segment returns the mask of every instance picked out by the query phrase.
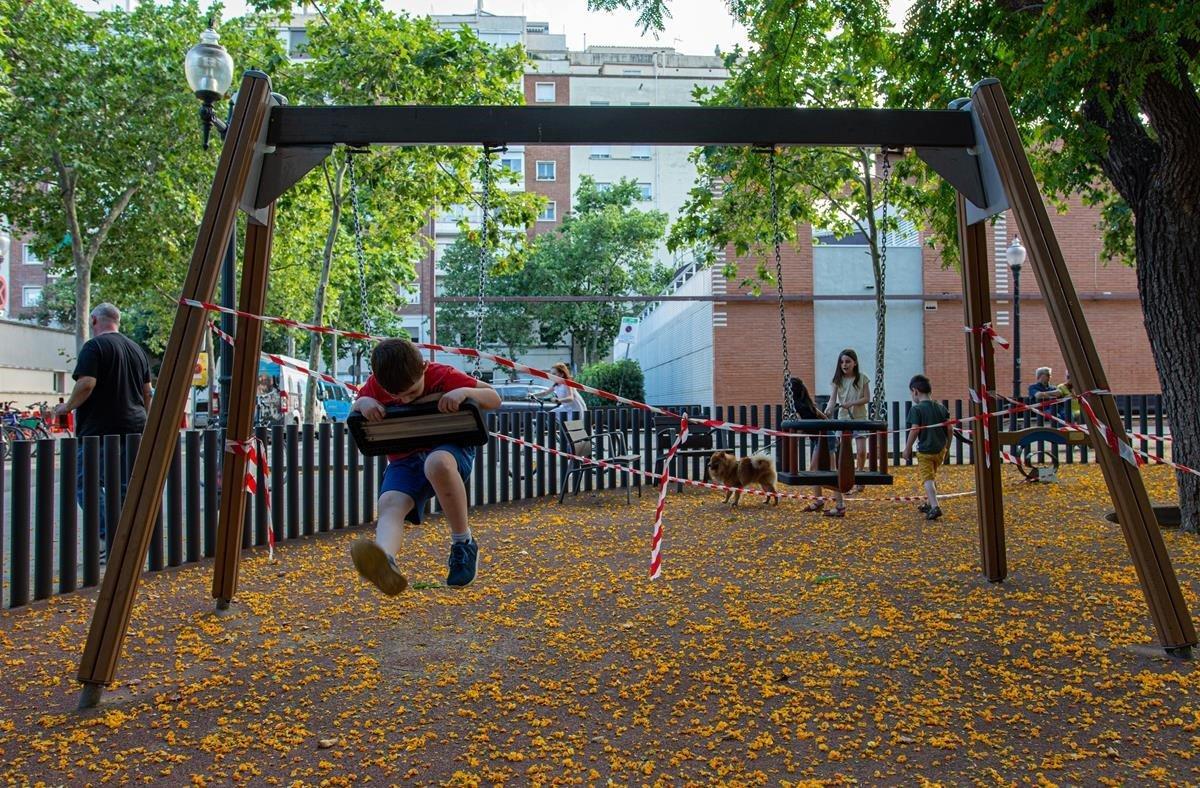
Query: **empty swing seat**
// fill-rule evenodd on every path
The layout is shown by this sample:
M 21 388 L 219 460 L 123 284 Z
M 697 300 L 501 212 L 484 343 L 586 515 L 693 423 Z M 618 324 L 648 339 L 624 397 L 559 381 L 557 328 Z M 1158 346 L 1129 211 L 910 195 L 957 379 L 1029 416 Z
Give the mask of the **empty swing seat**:
M 798 419 L 781 421 L 779 430 L 809 437 L 781 438 L 777 444 L 777 466 L 779 483 L 793 486 L 815 486 L 835 488 L 844 493 L 856 485 L 892 485 L 894 480 L 888 472 L 886 440 L 888 425 L 881 421 L 857 420 Z M 865 433 L 869 456 L 866 469 L 855 473 L 854 452 L 855 433 Z
M 346 424 L 360 452 L 367 456 L 391 454 L 448 443 L 463 446 L 479 446 L 488 443 L 488 432 L 482 415 L 473 402 L 463 402 L 457 412 L 443 413 L 438 410 L 436 402 L 411 405 L 387 405 L 385 419 L 376 422 L 368 421 L 361 413 L 353 412 L 347 417 Z

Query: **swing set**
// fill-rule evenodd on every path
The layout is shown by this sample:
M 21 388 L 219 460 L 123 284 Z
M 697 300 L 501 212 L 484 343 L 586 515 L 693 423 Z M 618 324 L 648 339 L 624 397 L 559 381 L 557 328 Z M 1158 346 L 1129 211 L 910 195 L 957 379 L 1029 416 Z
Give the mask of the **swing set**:
M 1030 255 L 1062 355 L 1095 413 L 1096 426 L 1128 441 L 1113 398 L 1093 392 L 1108 390 L 1106 377 L 1000 84 L 988 78 L 946 110 L 651 107 L 285 106 L 262 71 L 245 72 L 201 223 L 160 373 L 158 392 L 150 410 L 79 667 L 80 708 L 95 706 L 114 677 L 154 527 L 191 377 L 191 366 L 207 327 L 207 312 L 188 303 L 211 301 L 222 257 L 240 208 L 249 215 L 238 304 L 242 313 L 263 314 L 277 198 L 331 153 L 334 145 L 481 145 L 493 150 L 506 143 L 576 145 L 613 144 L 876 147 L 888 152 L 909 147 L 957 190 L 965 319 L 971 390 L 984 394 L 973 406 L 972 438 L 981 449 L 974 466 L 982 569 L 989 582 L 1001 582 L 1007 575 L 999 442 L 988 437 L 998 426 L 988 413 L 988 382 L 994 379 L 985 219 L 1011 206 Z M 1139 471 L 1094 437 L 1092 441 L 1161 646 L 1172 654 L 1189 655 L 1198 638 Z M 242 483 L 248 457 L 241 449 L 252 433 L 255 377 L 263 330 L 262 321 L 246 320 L 237 331 L 212 592 L 219 608 L 228 605 L 236 590 L 246 497 Z M 834 422 L 824 425 L 837 430 L 882 429 Z

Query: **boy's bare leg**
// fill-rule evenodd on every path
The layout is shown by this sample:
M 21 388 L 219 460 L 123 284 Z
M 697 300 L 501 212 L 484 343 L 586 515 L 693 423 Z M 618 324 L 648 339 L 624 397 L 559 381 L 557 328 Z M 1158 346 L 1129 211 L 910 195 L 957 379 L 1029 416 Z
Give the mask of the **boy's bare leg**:
M 413 499 L 406 494 L 396 491 L 386 491 L 379 497 L 379 512 L 375 542 L 362 536 L 351 545 L 351 555 L 357 571 L 385 594 L 393 596 L 403 592 L 407 586 L 407 580 L 396 565 L 394 558 L 401 546 L 404 518 L 414 505 Z
M 387 491 L 380 495 L 378 502 L 378 516 L 375 542 L 390 556 L 396 556 L 400 551 L 403 541 L 404 519 L 414 505 L 414 500 L 406 494 L 396 491 Z
M 464 481 L 459 472 L 455 458 L 447 451 L 434 451 L 427 457 L 424 467 L 425 474 L 434 490 L 445 513 L 451 533 L 460 535 L 468 532 L 468 500 Z
M 924 482 L 924 489 L 927 499 L 927 501 L 931 509 L 939 507 L 938 506 L 936 487 L 934 480 L 928 480 Z

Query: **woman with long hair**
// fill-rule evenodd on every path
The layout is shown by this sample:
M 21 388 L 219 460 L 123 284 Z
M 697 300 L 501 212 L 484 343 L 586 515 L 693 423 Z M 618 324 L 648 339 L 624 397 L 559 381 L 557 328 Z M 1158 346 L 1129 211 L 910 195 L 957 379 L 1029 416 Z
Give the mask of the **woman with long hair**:
M 564 383 L 555 383 L 538 392 L 537 396 L 552 394 L 553 400 L 559 404 L 551 412 L 566 414 L 580 419 L 587 410 L 587 407 L 581 396 L 580 392 Z M 557 362 L 551 368 L 552 373 L 565 380 L 573 380 L 570 370 L 567 364 L 563 362 Z
M 832 392 L 825 411 L 826 414 L 838 419 L 864 420 L 868 418 L 868 405 L 870 401 L 870 379 L 860 371 L 858 357 L 856 351 L 847 347 L 839 355 L 832 381 Z M 864 470 L 867 457 L 866 432 L 856 432 L 855 439 L 856 472 Z M 851 492 L 861 492 L 862 486 L 856 485 Z

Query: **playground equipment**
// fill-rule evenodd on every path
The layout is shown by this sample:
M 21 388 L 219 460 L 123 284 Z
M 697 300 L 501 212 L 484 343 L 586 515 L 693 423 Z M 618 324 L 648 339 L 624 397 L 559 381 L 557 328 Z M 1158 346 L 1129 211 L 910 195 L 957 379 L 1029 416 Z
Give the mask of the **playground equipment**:
M 991 439 L 987 381 L 995 381 L 991 342 L 986 217 L 1011 207 L 1027 247 L 1063 357 L 1095 413 L 1096 425 L 1127 441 L 1114 401 L 1094 392 L 1108 389 L 1106 377 L 1002 90 L 997 80 L 985 80 L 947 110 L 833 110 L 672 107 L 285 106 L 271 91 L 268 75 L 250 70 L 244 75 L 182 292 L 182 298 L 210 302 L 222 256 L 240 208 L 250 215 L 238 308 L 250 314 L 263 314 L 276 199 L 329 154 L 334 145 L 504 144 L 827 145 L 910 148 L 959 191 L 957 200 L 971 388 L 980 394 L 971 431 L 981 451 L 975 468 L 982 565 L 988 580 L 1001 581 L 1007 574 L 998 440 Z M 163 488 L 207 318 L 206 312 L 181 302 L 163 358 L 158 391 L 150 411 L 80 665 L 81 706 L 94 706 L 113 679 L 163 492 Z M 1161 646 L 1176 653 L 1189 652 L 1197 636 L 1137 468 L 1100 444 L 1097 453 Z M 219 605 L 228 604 L 235 590 L 246 497 L 241 484 L 247 457 L 235 449 L 250 437 L 262 323 L 248 320 L 237 331 L 228 431 L 232 446 L 225 463 L 213 591 Z

